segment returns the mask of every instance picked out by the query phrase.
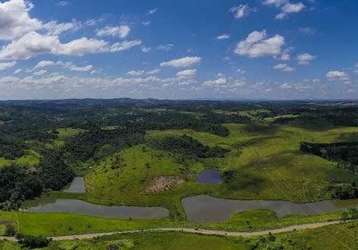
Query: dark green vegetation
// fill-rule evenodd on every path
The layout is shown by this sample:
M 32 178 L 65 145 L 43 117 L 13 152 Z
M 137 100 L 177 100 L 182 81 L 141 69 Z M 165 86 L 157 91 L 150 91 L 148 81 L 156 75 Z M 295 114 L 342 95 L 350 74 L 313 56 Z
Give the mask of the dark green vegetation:
M 150 143 L 154 148 L 171 152 L 175 154 L 183 155 L 185 157 L 210 158 L 223 158 L 228 151 L 224 149 L 217 146 L 212 148 L 204 145 L 198 141 L 187 135 L 183 135 L 176 137 L 167 137 L 160 139 L 154 140 Z
M 17 225 L 16 229 L 28 235 L 56 235 L 76 233 L 110 231 L 117 229 L 187 225 L 181 199 L 188 196 L 202 194 L 234 199 L 288 200 L 298 202 L 305 202 L 329 199 L 349 199 L 357 197 L 358 103 L 338 102 L 251 102 L 189 101 L 170 101 L 117 99 L 111 100 L 81 100 L 14 102 L 0 102 L 0 201 L 2 209 L 16 209 L 38 197 L 35 202 L 59 198 L 73 198 L 101 204 L 111 205 L 162 206 L 170 209 L 170 218 L 163 221 L 105 220 L 61 214 L 47 215 L 31 215 L 14 212 L 1 215 L 0 225 Z M 341 217 L 340 213 L 308 217 L 292 216 L 280 218 L 270 211 L 260 210 L 239 213 L 225 223 L 212 225 L 206 224 L 199 227 L 218 228 L 228 230 L 251 230 L 337 219 Z M 196 183 L 197 177 L 204 169 L 216 169 L 222 174 L 223 184 L 213 185 Z M 83 194 L 68 194 L 60 191 L 71 182 L 75 175 L 84 175 L 87 193 Z M 281 244 L 281 238 L 258 240 L 257 245 L 273 243 Z M 180 235 L 184 241 L 196 241 L 195 236 Z M 214 238 L 212 245 L 223 244 L 221 238 Z M 234 240 L 228 249 L 240 246 Z M 137 249 L 151 249 L 146 245 L 139 245 Z M 167 241 L 169 235 L 158 240 Z M 345 218 L 351 218 L 353 214 L 346 214 Z M 151 240 L 151 244 L 162 244 Z
M 44 153 L 40 165 L 35 169 L 30 169 L 14 165 L 5 167 L 0 169 L 0 208 L 5 209 L 10 209 L 19 208 L 22 202 L 25 200 L 34 198 L 40 195 L 45 190 L 52 190 L 57 191 L 61 189 L 71 181 L 72 181 L 74 175 L 72 169 L 64 163 L 61 156 L 58 152 L 54 151 L 55 152 L 48 152 Z

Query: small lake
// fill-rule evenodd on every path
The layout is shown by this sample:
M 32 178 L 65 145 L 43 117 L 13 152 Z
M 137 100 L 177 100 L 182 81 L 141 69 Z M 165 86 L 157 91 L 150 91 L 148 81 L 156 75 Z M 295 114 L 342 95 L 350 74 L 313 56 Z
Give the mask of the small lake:
M 72 182 L 69 188 L 65 190 L 64 191 L 64 192 L 69 193 L 84 193 L 86 192 L 85 187 L 85 182 L 83 177 L 75 177 Z
M 306 203 L 302 204 L 285 201 L 270 201 L 248 200 L 233 200 L 216 198 L 205 195 L 198 195 L 200 196 L 189 197 L 182 200 L 182 204 L 189 221 L 198 223 L 215 222 L 222 222 L 227 220 L 236 213 L 254 209 L 268 209 L 274 211 L 278 217 L 295 214 L 300 215 L 314 215 L 327 212 L 331 212 L 341 210 L 342 208 L 336 206 L 335 201 L 323 201 L 312 203 Z
M 34 212 L 38 212 L 45 213 L 49 212 L 58 213 L 72 213 L 84 215 L 105 217 L 114 218 L 122 218 L 126 219 L 130 218 L 137 219 L 156 219 L 165 218 L 169 216 L 169 212 L 166 208 L 156 207 L 113 206 L 108 206 L 93 204 L 79 200 L 67 199 L 57 199 L 55 202 L 37 206 L 28 209 L 25 211 Z
M 201 172 L 197 178 L 197 182 L 203 184 L 220 184 L 222 183 L 222 179 L 219 171 L 215 169 L 209 169 Z

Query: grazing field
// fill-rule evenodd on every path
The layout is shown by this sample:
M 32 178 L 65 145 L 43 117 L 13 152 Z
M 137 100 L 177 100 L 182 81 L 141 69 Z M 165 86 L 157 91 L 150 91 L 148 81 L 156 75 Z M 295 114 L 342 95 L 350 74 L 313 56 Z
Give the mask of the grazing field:
M 357 249 L 358 222 L 328 226 L 322 228 L 282 234 L 278 235 L 260 236 L 262 237 L 248 239 L 211 236 L 204 236 L 191 234 L 177 233 L 144 233 L 136 234 L 107 236 L 91 240 L 54 241 L 50 243 L 48 247 L 42 248 L 46 250 L 56 250 L 60 249 L 64 250 L 77 249 L 81 250 L 96 249 L 119 249 L 146 250 L 150 249 L 157 250 L 175 249 L 186 250 L 190 250 L 205 249 L 209 250 L 226 249 L 244 250 L 263 249 L 307 249 L 318 250 Z M 1 249 L 22 249 L 18 244 L 9 242 L 0 242 Z
M 4 116 L 0 133 L 0 235 L 12 235 L 14 230 L 40 242 L 46 237 L 157 228 L 186 228 L 190 230 L 203 229 L 231 232 L 250 232 L 276 229 L 305 224 L 324 226 L 326 222 L 353 219 L 358 215 L 355 209 L 344 212 L 343 208 L 356 207 L 358 203 L 358 155 L 356 151 L 358 139 L 358 108 L 339 104 L 329 106 L 313 103 L 252 103 L 200 102 L 196 103 L 139 101 L 135 104 L 115 101 L 93 105 L 91 101 L 64 105 L 50 102 L 44 111 L 36 103 L 28 105 L 25 109 L 17 103 L 12 106 L 0 107 L 0 118 Z M 200 249 L 309 249 L 311 245 L 316 247 L 315 238 L 321 241 L 336 229 L 337 238 L 345 227 L 350 238 L 357 231 L 355 222 L 348 225 L 331 226 L 309 233 L 301 232 L 251 239 L 240 239 L 202 236 L 179 233 L 151 233 L 145 232 L 80 241 L 51 242 L 47 249 Z M 152 220 L 138 219 L 130 206 L 167 208 L 170 213 L 168 218 Z M 104 215 L 102 209 L 98 213 L 88 205 L 71 199 L 113 207 L 105 207 L 118 219 L 86 216 L 80 214 Z M 60 207 L 65 203 L 55 199 L 66 199 L 66 208 L 73 213 L 38 213 L 26 211 L 27 208 L 47 203 L 48 211 L 66 211 Z M 70 185 L 74 177 L 84 177 L 85 193 L 68 193 L 64 190 Z M 186 216 L 182 202 L 195 197 L 208 197 L 195 203 L 185 203 Z M 8 242 L 3 242 L 0 249 L 18 249 L 18 245 Z M 203 216 L 203 220 L 192 219 L 188 206 Z M 307 204 L 297 206 L 291 203 L 305 203 L 336 199 L 313 205 Z M 301 207 L 305 208 L 304 212 L 311 216 L 296 215 Z M 215 198 L 225 198 L 225 202 L 214 202 Z M 126 219 L 118 217 L 129 215 L 134 217 Z M 347 236 L 346 244 L 352 244 Z M 320 245 L 329 248 L 329 243 Z M 330 244 L 337 249 L 338 245 Z
M 316 156 L 302 153 L 299 149 L 300 142 L 304 141 L 321 142 L 332 142 L 339 141 L 342 136 L 357 132 L 358 128 L 344 128 L 325 130 L 320 132 L 289 126 L 273 126 L 261 127 L 253 129 L 244 125 L 234 124 L 227 124 L 230 134 L 226 138 L 207 133 L 190 130 L 175 130 L 153 131 L 148 133 L 146 139 L 147 143 L 130 148 L 109 157 L 93 167 L 86 177 L 86 184 L 87 192 L 86 199 L 100 203 L 123 204 L 131 204 L 153 206 L 163 205 L 170 209 L 173 216 L 183 217 L 180 202 L 181 198 L 191 195 L 204 193 L 220 197 L 239 199 L 286 200 L 300 202 L 307 202 L 331 198 L 328 189 L 330 184 L 343 181 L 352 181 L 353 177 L 346 170 L 338 168 L 335 163 Z M 185 134 L 188 135 L 206 145 L 213 147 L 217 146 L 230 150 L 223 158 L 207 158 L 203 159 L 177 154 L 168 150 L 158 150 L 151 147 L 149 142 L 167 137 L 177 137 Z M 220 185 L 208 185 L 196 183 L 196 177 L 200 171 L 209 168 L 216 168 L 223 174 L 230 171 L 234 176 Z M 174 176 L 182 178 L 184 182 L 165 191 L 154 193 L 146 192 L 146 188 L 155 178 L 162 176 Z

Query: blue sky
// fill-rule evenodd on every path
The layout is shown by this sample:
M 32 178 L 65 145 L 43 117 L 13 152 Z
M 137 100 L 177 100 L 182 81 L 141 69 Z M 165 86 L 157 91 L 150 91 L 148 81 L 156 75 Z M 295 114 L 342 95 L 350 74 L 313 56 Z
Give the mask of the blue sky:
M 208 99 L 356 99 L 358 95 L 358 0 L 253 0 L 249 1 L 233 0 L 150 0 L 108 0 L 104 1 L 84 0 L 61 1 L 57 0 L 0 0 L 0 99 L 51 99 L 74 98 L 106 98 L 129 97 L 135 98 Z

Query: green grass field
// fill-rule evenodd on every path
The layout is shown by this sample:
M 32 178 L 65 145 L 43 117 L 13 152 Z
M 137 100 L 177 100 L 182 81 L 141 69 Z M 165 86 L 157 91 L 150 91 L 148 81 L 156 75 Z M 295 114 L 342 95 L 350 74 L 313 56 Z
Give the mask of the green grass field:
M 279 218 L 272 212 L 268 210 L 252 210 L 236 214 L 226 222 L 213 224 L 193 224 L 193 223 L 168 220 L 140 220 L 118 219 L 112 219 L 71 214 L 57 213 L 37 213 L 15 212 L 0 212 L 0 237 L 3 233 L 4 225 L 10 223 L 15 225 L 17 232 L 29 235 L 57 236 L 89 233 L 110 232 L 137 229 L 164 227 L 177 227 L 198 228 L 215 229 L 229 231 L 255 231 L 269 229 L 279 228 L 292 225 L 338 220 L 341 216 L 340 212 L 324 214 L 312 216 L 303 216 L 295 215 Z
M 38 153 L 32 150 L 27 150 L 23 156 L 15 160 L 9 160 L 0 157 L 0 168 L 3 167 L 9 166 L 13 164 L 15 164 L 19 166 L 28 167 L 35 167 L 39 165 L 41 157 Z
M 344 249 L 353 250 L 358 249 L 358 244 L 357 240 L 358 232 L 358 222 L 329 226 L 317 229 L 298 232 L 288 233 L 277 235 L 273 238 L 265 237 L 247 239 L 239 238 L 231 238 L 211 236 L 203 236 L 179 233 L 143 233 L 139 234 L 110 236 L 97 239 L 80 241 L 70 241 L 52 242 L 45 250 L 66 250 L 75 249 L 84 250 L 97 249 L 102 250 L 112 249 L 153 250 L 165 250 L 169 249 L 174 250 L 196 250 L 201 249 L 212 250 L 223 249 L 221 250 L 232 249 L 238 250 L 261 249 L 284 249 L 295 250 L 299 249 L 326 250 L 335 250 Z M 0 249 L 9 250 L 21 249 L 18 244 L 7 242 L 0 242 Z M 265 238 L 265 244 L 259 244 L 257 248 L 253 248 L 258 242 L 262 242 Z
M 325 199 L 330 199 L 328 188 L 332 182 L 349 181 L 353 178 L 346 170 L 337 168 L 335 163 L 313 155 L 304 154 L 299 151 L 299 146 L 301 141 L 326 142 L 340 141 L 342 137 L 357 132 L 358 128 L 339 128 L 320 132 L 294 127 L 285 126 L 279 127 L 266 127 L 252 131 L 243 125 L 233 124 L 226 124 L 231 134 L 227 137 L 221 137 L 206 133 L 184 130 L 151 131 L 147 135 L 147 140 L 153 140 L 168 136 L 178 136 L 186 134 L 209 146 L 218 146 L 230 149 L 225 158 L 192 159 L 172 154 L 168 151 L 155 150 L 146 145 L 139 145 L 125 150 L 94 165 L 86 177 L 87 194 L 82 198 L 96 203 L 140 205 L 154 206 L 161 205 L 170 209 L 172 216 L 181 218 L 184 216 L 181 206 L 181 199 L 188 196 L 198 194 L 209 194 L 220 197 L 239 199 L 287 200 L 301 202 L 315 201 Z M 216 168 L 222 172 L 231 170 L 237 173 L 234 185 L 221 184 L 216 186 L 196 184 L 196 175 L 205 168 Z M 179 176 L 186 182 L 168 191 L 156 193 L 148 193 L 144 191 L 154 178 L 160 176 Z

